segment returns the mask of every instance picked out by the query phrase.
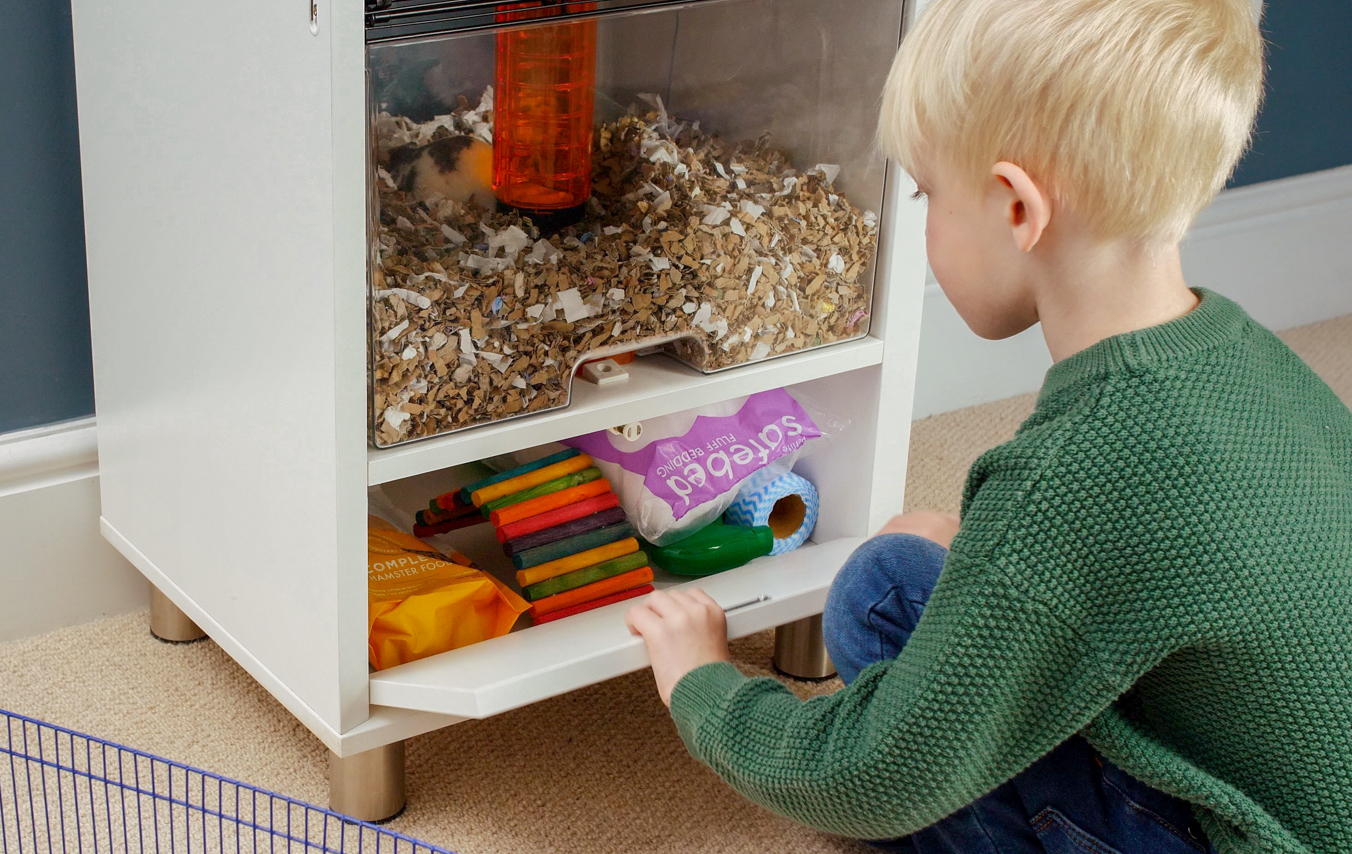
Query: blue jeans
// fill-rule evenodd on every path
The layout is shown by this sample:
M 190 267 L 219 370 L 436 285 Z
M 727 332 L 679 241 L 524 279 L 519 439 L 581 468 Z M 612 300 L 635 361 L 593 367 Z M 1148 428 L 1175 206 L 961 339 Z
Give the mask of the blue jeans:
M 883 850 L 913 854 L 1206 854 L 1214 853 L 1186 802 L 1149 787 L 1113 766 L 1078 735 L 1067 740 L 1010 781 L 944 819 L 905 838 L 870 843 Z M 831 587 L 823 617 L 826 645 L 842 679 L 848 684 L 870 663 L 896 657 L 913 631 L 940 574 L 947 549 L 929 540 L 908 534 L 890 534 L 870 539 L 851 555 Z

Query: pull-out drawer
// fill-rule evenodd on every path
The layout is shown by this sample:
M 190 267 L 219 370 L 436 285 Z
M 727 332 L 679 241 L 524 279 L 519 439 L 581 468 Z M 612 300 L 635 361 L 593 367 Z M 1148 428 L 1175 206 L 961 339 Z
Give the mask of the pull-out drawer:
M 623 619 L 632 602 L 623 602 L 373 674 L 370 683 L 371 703 L 479 719 L 646 667 L 649 661 L 641 639 L 630 634 Z M 761 558 L 738 569 L 695 580 L 660 574 L 655 585 L 665 587 L 686 584 L 702 588 L 727 609 L 729 636 L 740 637 L 822 612 L 832 578 L 862 538 L 841 538 L 822 543 L 812 543 L 782 556 Z

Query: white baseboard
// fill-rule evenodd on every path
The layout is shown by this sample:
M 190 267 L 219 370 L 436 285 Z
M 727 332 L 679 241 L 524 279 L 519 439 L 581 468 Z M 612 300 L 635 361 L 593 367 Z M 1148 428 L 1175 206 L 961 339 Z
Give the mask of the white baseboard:
M 1183 246 L 1184 273 L 1191 285 L 1210 288 L 1237 301 L 1259 322 L 1278 331 L 1352 313 L 1352 165 L 1226 191 L 1201 216 Z
M 16 639 L 147 607 L 149 594 L 146 580 L 104 540 L 99 531 L 99 501 L 96 434 L 92 418 L 0 436 L 0 641 Z
M 1189 285 L 1205 287 L 1235 300 L 1257 320 L 1271 329 L 1282 330 L 1352 313 L 1352 167 L 1348 166 L 1225 191 L 1202 213 L 1182 247 L 1184 272 Z M 914 416 L 918 418 L 1038 390 L 1051 361 L 1037 326 L 1006 341 L 985 341 L 968 330 L 938 286 L 931 281 L 925 295 Z

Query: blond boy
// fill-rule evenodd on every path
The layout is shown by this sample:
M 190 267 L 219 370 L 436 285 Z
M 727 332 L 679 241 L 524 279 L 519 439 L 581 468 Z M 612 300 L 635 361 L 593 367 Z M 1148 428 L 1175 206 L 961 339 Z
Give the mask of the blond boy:
M 629 612 L 630 627 L 647 642 L 659 691 L 690 751 L 751 800 L 805 824 L 907 852 L 1287 852 L 1352 852 L 1352 413 L 1279 340 L 1220 295 L 1185 285 L 1177 245 L 1196 215 L 1224 184 L 1246 144 L 1261 92 L 1262 46 L 1249 0 L 936 0 L 901 46 L 885 93 L 880 140 L 929 198 L 927 245 L 936 278 L 967 324 L 982 337 L 1003 339 L 1039 322 L 1053 359 L 1035 411 L 1013 440 L 982 455 L 968 475 L 960 519 L 934 514 L 901 515 L 851 557 L 833 584 L 825 615 L 828 647 L 847 688 L 802 703 L 773 679 L 746 679 L 729 663 L 723 614 L 702 591 L 655 594 Z

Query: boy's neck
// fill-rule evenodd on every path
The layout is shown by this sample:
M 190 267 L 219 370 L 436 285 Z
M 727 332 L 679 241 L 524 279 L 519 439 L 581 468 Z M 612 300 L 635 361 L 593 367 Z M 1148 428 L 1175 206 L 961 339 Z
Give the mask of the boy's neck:
M 1189 313 L 1200 301 L 1184 282 L 1178 245 L 1148 247 L 1128 241 L 1084 241 L 1063 241 L 1042 258 L 1044 269 L 1035 290 L 1036 310 L 1052 360 L 1056 363 L 1106 338 L 1168 322 Z

